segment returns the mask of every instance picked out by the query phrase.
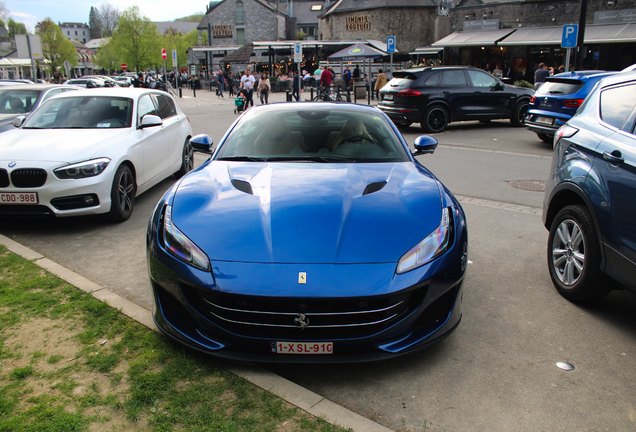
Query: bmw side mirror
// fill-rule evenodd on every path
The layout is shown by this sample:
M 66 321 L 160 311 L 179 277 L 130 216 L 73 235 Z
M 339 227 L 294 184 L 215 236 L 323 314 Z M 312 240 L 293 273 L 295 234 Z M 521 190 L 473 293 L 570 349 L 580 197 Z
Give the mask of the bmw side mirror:
M 143 117 L 141 123 L 140 128 L 145 128 L 149 127 L 160 126 L 162 125 L 162 121 L 160 117 L 155 115 L 152 115 L 148 114 Z
M 26 116 L 18 116 L 13 120 L 12 125 L 17 128 L 19 128 L 24 122 L 26 118 Z
M 205 134 L 199 134 L 191 138 L 190 141 L 194 151 L 209 154 L 213 154 L 213 140 L 209 135 Z
M 434 138 L 426 135 L 420 136 L 415 139 L 414 144 L 415 151 L 413 153 L 414 156 L 422 155 L 427 154 L 433 154 L 438 145 L 438 141 Z

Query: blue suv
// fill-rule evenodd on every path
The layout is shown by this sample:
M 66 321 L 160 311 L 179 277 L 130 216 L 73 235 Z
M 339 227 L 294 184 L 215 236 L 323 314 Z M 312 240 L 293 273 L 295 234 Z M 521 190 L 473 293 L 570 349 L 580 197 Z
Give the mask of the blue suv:
M 554 134 L 558 128 L 565 124 L 576 112 L 598 81 L 617 72 L 594 71 L 563 72 L 548 78 L 539 88 L 531 98 L 525 120 L 525 125 L 532 131 L 536 133 L 541 140 L 548 143 L 552 143 Z
M 543 223 L 549 231 L 547 254 L 550 276 L 559 293 L 571 301 L 589 301 L 602 298 L 613 289 L 620 288 L 636 293 L 636 72 L 624 72 L 607 77 L 600 81 L 573 117 L 557 131 L 554 140 L 555 145 L 550 175 L 547 182 L 543 210 Z

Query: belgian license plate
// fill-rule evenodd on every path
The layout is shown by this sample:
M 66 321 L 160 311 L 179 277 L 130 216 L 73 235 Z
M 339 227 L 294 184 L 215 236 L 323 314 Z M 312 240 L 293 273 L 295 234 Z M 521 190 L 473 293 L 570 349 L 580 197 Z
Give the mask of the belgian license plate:
M 304 355 L 311 354 L 333 354 L 333 342 L 271 342 L 271 352 L 275 354 L 300 354 Z
M 393 98 L 393 94 L 385 94 L 383 98 L 383 100 L 387 100 L 392 101 L 394 97 Z
M 544 117 L 539 116 L 538 118 L 537 116 L 536 122 L 539 123 L 548 125 L 552 125 L 553 121 L 553 119 L 552 118 Z
M 37 193 L 0 193 L 0 204 L 36 204 L 39 202 Z

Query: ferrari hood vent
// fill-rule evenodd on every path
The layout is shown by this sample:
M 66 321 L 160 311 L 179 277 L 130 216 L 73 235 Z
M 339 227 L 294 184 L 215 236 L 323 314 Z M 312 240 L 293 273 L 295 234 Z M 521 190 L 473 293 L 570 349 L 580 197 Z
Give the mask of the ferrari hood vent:
M 377 182 L 368 184 L 365 188 L 363 192 L 363 195 L 367 195 L 378 191 L 382 189 L 387 183 L 386 181 L 381 181 L 383 182 Z
M 248 194 L 253 195 L 253 191 L 250 183 L 245 181 L 233 179 L 234 180 L 231 180 L 232 185 L 237 189 L 243 192 Z

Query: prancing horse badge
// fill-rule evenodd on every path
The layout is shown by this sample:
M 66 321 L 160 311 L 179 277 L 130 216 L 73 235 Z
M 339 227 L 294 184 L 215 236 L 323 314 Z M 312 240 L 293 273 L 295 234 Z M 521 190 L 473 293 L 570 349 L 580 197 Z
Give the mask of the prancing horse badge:
M 301 284 L 306 284 L 307 277 L 306 272 L 299 272 L 298 279 L 298 283 Z

